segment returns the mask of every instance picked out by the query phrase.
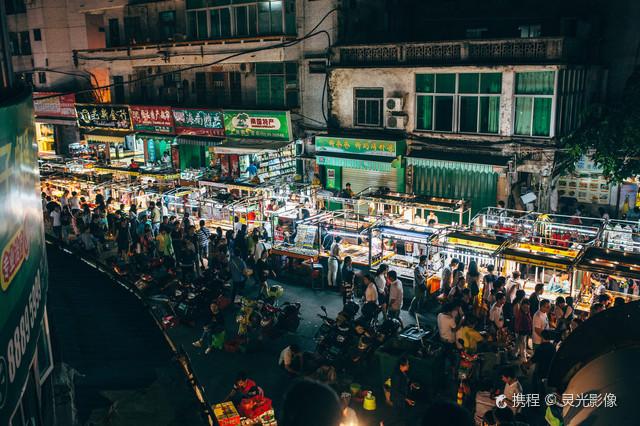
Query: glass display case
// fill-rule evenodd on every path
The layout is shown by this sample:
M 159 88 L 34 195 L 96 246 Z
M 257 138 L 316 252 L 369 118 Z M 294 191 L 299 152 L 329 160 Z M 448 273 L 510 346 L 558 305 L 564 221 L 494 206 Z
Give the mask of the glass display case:
M 610 249 L 627 252 L 640 253 L 640 227 L 637 221 L 609 220 L 604 226 L 601 238 L 601 246 Z

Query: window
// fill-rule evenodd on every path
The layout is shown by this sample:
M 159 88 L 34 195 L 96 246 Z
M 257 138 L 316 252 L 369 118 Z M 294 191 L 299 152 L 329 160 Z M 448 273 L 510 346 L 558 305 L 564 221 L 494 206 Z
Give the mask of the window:
M 487 28 L 472 28 L 466 30 L 466 38 L 482 38 L 488 30 Z
M 354 125 L 357 126 L 378 127 L 382 127 L 383 121 L 382 107 L 384 100 L 384 90 L 381 88 L 357 88 L 354 93 L 355 97 L 354 104 Z
M 499 113 L 502 73 L 466 73 L 464 74 L 416 74 L 417 112 L 416 129 L 427 131 L 498 134 L 499 130 Z
M 21 13 L 26 13 L 26 8 L 24 0 L 4 0 L 5 2 L 5 10 L 7 15 L 9 15 Z
M 160 33 L 162 40 L 173 40 L 176 32 L 176 11 L 164 11 L 159 13 Z
M 109 25 L 109 46 L 111 47 L 120 45 L 120 34 L 119 23 L 118 19 L 109 19 L 108 23 Z
M 125 34 L 128 44 L 134 45 L 140 42 L 143 42 L 145 38 L 142 31 L 141 24 L 141 20 L 139 16 L 129 16 L 124 18 Z
M 256 100 L 258 106 L 283 107 L 295 108 L 299 106 L 298 70 L 296 62 L 288 62 L 286 63 L 260 63 L 256 64 L 257 87 Z
M 195 0 L 187 2 L 187 13 L 188 35 L 193 39 L 240 37 L 245 36 L 267 35 L 296 34 L 295 0 L 288 0 L 254 1 L 246 0 L 233 2 L 222 0 L 208 2 Z
M 124 80 L 123 76 L 113 76 L 113 103 L 125 103 L 125 93 Z
M 46 72 L 38 72 L 38 80 L 39 84 L 46 84 Z
M 29 55 L 31 54 L 30 37 L 29 31 L 22 31 L 24 32 L 20 32 L 20 54 L 23 55 Z
M 41 41 L 41 30 L 39 29 L 33 29 L 33 35 L 34 41 Z
M 540 37 L 541 35 L 541 25 L 537 24 L 533 25 L 523 25 L 519 27 L 520 33 L 520 37 L 523 38 L 531 38 Z
M 9 41 L 11 54 L 15 56 L 20 55 L 20 46 L 19 42 L 18 33 L 14 32 L 9 32 Z
M 543 72 L 534 72 L 516 73 L 515 96 L 515 127 L 514 132 L 517 135 L 532 136 L 550 136 L 551 132 L 552 100 L 553 100 L 555 81 L 555 71 L 545 71 Z

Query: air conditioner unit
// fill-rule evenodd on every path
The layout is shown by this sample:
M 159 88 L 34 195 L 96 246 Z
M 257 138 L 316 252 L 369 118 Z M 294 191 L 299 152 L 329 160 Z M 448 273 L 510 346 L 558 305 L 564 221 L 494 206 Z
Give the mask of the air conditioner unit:
M 389 129 L 405 129 L 407 121 L 407 117 L 406 116 L 396 115 L 389 115 L 386 119 L 386 125 L 385 127 Z
M 402 111 L 403 107 L 403 99 L 401 98 L 385 98 L 385 107 L 387 111 L 391 111 L 396 112 Z

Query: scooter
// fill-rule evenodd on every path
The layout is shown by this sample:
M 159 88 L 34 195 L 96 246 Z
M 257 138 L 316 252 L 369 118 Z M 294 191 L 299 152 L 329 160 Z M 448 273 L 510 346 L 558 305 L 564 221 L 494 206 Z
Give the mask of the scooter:
M 460 350 L 460 360 L 457 372 L 458 385 L 457 396 L 457 404 L 461 406 L 466 405 L 469 401 L 469 397 L 471 393 L 471 383 L 473 380 L 476 364 L 479 359 L 479 354 L 469 354 L 464 350 Z

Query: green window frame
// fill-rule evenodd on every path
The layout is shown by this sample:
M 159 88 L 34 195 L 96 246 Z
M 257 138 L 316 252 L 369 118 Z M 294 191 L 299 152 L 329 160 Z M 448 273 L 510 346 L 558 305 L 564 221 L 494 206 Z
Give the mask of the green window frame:
M 547 137 L 551 136 L 551 130 L 553 111 L 553 98 L 555 91 L 555 87 L 556 71 L 538 71 L 536 72 L 530 72 L 516 73 L 515 78 L 514 130 L 514 135 L 540 137 Z
M 416 129 L 423 131 L 499 134 L 499 115 L 502 73 L 434 73 L 432 74 L 416 74 Z
M 257 89 L 256 92 L 256 102 L 258 106 L 271 107 L 282 107 L 295 108 L 299 106 L 299 99 L 298 72 L 297 63 L 293 62 L 287 62 L 285 63 L 260 63 L 256 64 Z
M 383 123 L 383 116 L 384 88 L 354 88 L 354 117 L 353 115 L 354 126 L 363 127 L 382 127 Z

